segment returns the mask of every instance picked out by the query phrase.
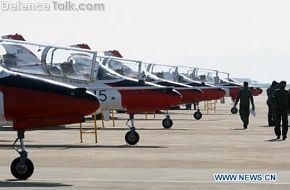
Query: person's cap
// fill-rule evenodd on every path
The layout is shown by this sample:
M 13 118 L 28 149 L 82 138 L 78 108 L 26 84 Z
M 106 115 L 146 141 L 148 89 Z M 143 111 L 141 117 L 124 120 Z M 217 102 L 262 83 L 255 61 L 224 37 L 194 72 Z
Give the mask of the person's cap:
M 272 83 L 272 85 L 276 85 L 277 83 L 278 82 L 274 80 Z
M 248 86 L 248 82 L 245 81 L 243 84 L 244 86 Z

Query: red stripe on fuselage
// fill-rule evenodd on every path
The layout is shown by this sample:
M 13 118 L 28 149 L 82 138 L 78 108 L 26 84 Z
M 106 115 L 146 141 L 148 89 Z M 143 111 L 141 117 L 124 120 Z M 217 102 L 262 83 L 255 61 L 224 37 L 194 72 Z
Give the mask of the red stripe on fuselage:
M 200 101 L 204 101 L 215 100 L 220 99 L 220 98 L 225 96 L 226 92 L 220 88 L 216 88 L 212 87 L 213 88 L 205 88 L 201 90 L 204 92 L 202 97 L 201 97 Z

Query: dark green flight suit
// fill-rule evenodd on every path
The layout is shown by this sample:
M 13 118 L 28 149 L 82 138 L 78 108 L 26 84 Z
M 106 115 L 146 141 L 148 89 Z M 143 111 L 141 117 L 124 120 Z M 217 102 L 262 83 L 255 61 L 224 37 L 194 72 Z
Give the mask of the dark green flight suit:
M 240 100 L 240 106 L 239 111 L 240 117 L 243 123 L 243 127 L 246 129 L 249 123 L 250 106 L 250 102 L 251 100 L 252 108 L 255 109 L 254 102 L 251 90 L 247 87 L 243 87 L 239 92 L 237 98 L 235 102 L 235 106 L 237 105 Z
M 283 139 L 287 138 L 288 126 L 288 111 L 290 104 L 290 96 L 289 91 L 288 91 L 284 89 L 277 89 L 279 90 L 275 90 L 272 96 L 272 97 L 274 104 L 275 125 L 275 129 L 274 130 L 277 137 L 280 138 L 281 134 L 280 124 L 282 118 L 282 133 Z
M 273 107 L 273 103 L 272 96 L 274 92 L 276 89 L 275 85 L 271 85 L 267 90 L 267 94 L 268 100 L 267 98 L 268 112 L 268 125 L 271 126 L 275 126 L 275 119 Z

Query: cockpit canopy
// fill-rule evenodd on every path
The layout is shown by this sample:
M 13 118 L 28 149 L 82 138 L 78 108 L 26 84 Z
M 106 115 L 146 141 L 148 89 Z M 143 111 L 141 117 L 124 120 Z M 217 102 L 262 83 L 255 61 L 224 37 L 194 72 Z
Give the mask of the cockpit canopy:
M 86 50 L 74 48 L 73 47 L 69 48 L 53 46 L 48 46 L 32 44 L 25 42 L 19 42 L 5 41 L 5 40 L 0 42 L 0 63 L 3 67 L 13 71 L 21 72 L 31 74 L 52 76 L 85 81 L 102 80 L 108 80 L 120 78 L 119 74 L 99 64 L 103 62 L 105 58 L 97 56 L 97 52 L 94 52 L 90 50 Z

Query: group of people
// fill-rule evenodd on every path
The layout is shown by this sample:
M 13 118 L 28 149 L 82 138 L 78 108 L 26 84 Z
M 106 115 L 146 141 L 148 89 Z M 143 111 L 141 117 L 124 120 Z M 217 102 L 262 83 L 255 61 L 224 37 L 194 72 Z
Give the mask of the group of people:
M 286 90 L 286 81 L 281 81 L 280 83 L 273 81 L 271 85 L 267 90 L 267 94 L 268 98 L 267 100 L 268 110 L 268 126 L 275 126 L 274 131 L 278 139 L 280 139 L 282 134 L 282 140 L 286 140 L 287 136 L 288 128 L 288 112 L 290 108 L 290 94 L 288 90 Z M 254 99 L 253 98 L 252 93 L 248 85 L 248 82 L 244 82 L 243 88 L 239 92 L 234 104 L 235 108 L 240 101 L 240 107 L 239 112 L 241 120 L 242 120 L 244 129 L 247 129 L 249 123 L 250 107 L 250 102 L 252 106 L 251 111 L 255 111 Z M 282 133 L 281 130 L 281 119 L 282 121 Z
M 268 99 L 267 98 L 268 112 L 268 125 L 271 126 L 275 126 L 274 130 L 278 140 L 279 139 L 280 139 L 282 134 L 282 141 L 283 139 L 284 141 L 287 137 L 288 127 L 288 113 L 290 106 L 290 94 L 288 90 L 286 90 L 286 81 L 280 81 L 282 82 L 278 83 L 275 81 L 273 81 L 271 86 L 267 89 L 267 93 Z M 282 119 L 282 132 L 281 134 L 281 129 L 280 124 Z

